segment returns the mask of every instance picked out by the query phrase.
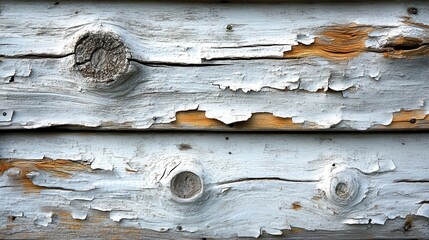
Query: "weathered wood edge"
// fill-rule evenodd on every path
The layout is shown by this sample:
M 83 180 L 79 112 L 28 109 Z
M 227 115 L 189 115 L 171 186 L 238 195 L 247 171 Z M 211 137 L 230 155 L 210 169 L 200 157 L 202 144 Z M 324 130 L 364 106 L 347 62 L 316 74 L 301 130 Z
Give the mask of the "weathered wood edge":
M 206 134 L 186 133 L 162 133 L 30 132 L 14 132 L 4 134 L 0 140 L 0 202 L 6 202 L 0 212 L 1 235 L 10 236 L 29 236 L 32 232 L 48 235 L 57 228 L 75 234 L 101 234 L 117 229 L 118 233 L 147 234 L 145 228 L 165 232 L 165 236 L 210 237 L 259 236 L 265 232 L 274 235 L 305 237 L 320 234 L 332 237 L 337 231 L 344 236 L 360 233 L 368 237 L 393 237 L 428 236 L 428 192 L 427 167 L 428 136 L 420 133 L 360 134 L 257 134 L 217 133 Z M 200 198 L 185 202 L 175 199 L 171 190 L 174 177 L 185 171 L 194 172 L 204 180 L 203 194 Z M 339 197 L 337 188 L 340 182 L 346 182 L 352 191 L 345 191 L 347 198 Z M 104 226 L 92 233 L 88 229 L 99 225 Z
M 241 237 L 220 238 L 212 237 L 195 237 L 190 234 L 172 231 L 162 233 L 157 231 L 134 229 L 136 228 L 123 228 L 103 222 L 103 220 L 95 218 L 94 220 L 99 222 L 87 223 L 82 223 L 82 221 L 71 221 L 67 223 L 55 224 L 47 228 L 43 228 L 36 231 L 18 232 L 11 235 L 0 234 L 1 239 L 80 239 L 84 238 L 93 239 L 124 239 L 125 237 L 129 239 L 145 239 L 152 240 L 160 239 L 164 240 L 171 239 L 186 240 L 190 239 L 195 240 L 212 240 L 216 239 L 239 240 L 255 240 L 255 238 Z M 429 224 L 428 220 L 419 216 L 409 216 L 406 221 L 400 219 L 388 220 L 384 226 L 376 225 L 362 226 L 360 229 L 343 231 L 309 231 L 295 227 L 291 230 L 285 230 L 281 236 L 273 236 L 265 233 L 256 239 L 269 240 L 292 239 L 351 239 L 355 240 L 370 239 L 427 239 L 429 235 L 427 231 Z M 67 217 L 67 215 L 59 215 L 55 216 L 59 221 Z M 16 223 L 19 224 L 27 224 L 31 226 L 34 223 Z
M 343 98 L 350 94 L 361 102 L 359 108 L 365 109 L 356 114 L 350 105 L 341 107 L 350 112 L 344 118 L 349 120 L 341 121 L 342 109 L 337 107 L 331 113 L 331 109 L 336 103 L 318 106 L 312 116 L 323 115 L 326 119 L 316 119 L 321 125 L 308 118 L 308 112 L 303 117 L 302 112 L 309 111 L 312 106 L 299 110 L 286 110 L 273 109 L 268 105 L 259 107 L 259 109 L 246 109 L 239 113 L 240 108 L 236 106 L 222 113 L 222 106 L 212 104 L 216 101 L 216 96 L 230 96 L 223 101 L 233 101 L 245 95 L 237 93 L 231 95 L 230 91 L 255 91 L 262 95 L 259 100 L 269 101 L 269 92 L 262 92 L 263 85 L 252 86 L 252 81 L 258 81 L 258 79 L 246 79 L 249 83 L 232 80 L 208 81 L 202 78 L 187 82 L 188 86 L 200 86 L 194 89 L 186 88 L 178 88 L 174 84 L 179 84 L 185 79 L 179 79 L 170 87 L 177 88 L 176 92 L 200 91 L 209 96 L 214 96 L 211 100 L 194 102 L 190 101 L 186 104 L 174 108 L 170 105 L 180 104 L 170 99 L 166 100 L 165 106 L 157 106 L 157 110 L 149 108 L 142 110 L 149 113 L 136 113 L 139 109 L 128 110 L 117 105 L 121 100 L 116 99 L 114 95 L 121 96 L 125 105 L 134 103 L 126 97 L 127 92 L 137 85 L 141 85 L 141 81 L 146 80 L 140 76 L 122 87 L 108 86 L 101 86 L 107 79 L 97 79 L 95 88 L 99 87 L 100 92 L 92 86 L 88 88 L 87 83 L 80 78 L 87 76 L 81 65 L 85 63 L 85 57 L 76 62 L 75 70 L 79 70 L 84 76 L 76 75 L 75 71 L 63 71 L 57 74 L 58 69 L 69 68 L 71 64 L 69 60 L 75 55 L 79 60 L 78 51 L 81 37 L 79 34 L 88 30 L 98 30 L 94 35 L 101 34 L 102 30 L 117 32 L 117 28 L 110 23 L 95 19 L 89 20 L 85 18 L 80 25 L 63 29 L 63 38 L 56 29 L 50 31 L 50 26 L 45 27 L 45 32 L 41 32 L 37 38 L 48 43 L 52 39 L 65 47 L 43 45 L 31 47 L 27 50 L 18 48 L 14 49 L 12 43 L 18 43 L 6 33 L 1 33 L 11 38 L 4 40 L 4 44 L 9 46 L 13 49 L 3 48 L 1 52 L 5 73 L 1 76 L 4 81 L 0 89 L 0 98 L 5 99 L 5 104 L 0 105 L 0 129 L 23 129 L 53 127 L 59 126 L 63 127 L 81 129 L 89 128 L 100 129 L 139 130 L 167 130 L 172 129 L 195 130 L 224 131 L 266 131 L 326 130 L 367 130 L 372 131 L 401 130 L 413 129 L 415 130 L 428 129 L 427 122 L 427 106 L 423 83 L 424 79 L 420 74 L 421 82 L 405 83 L 410 77 L 414 82 L 419 76 L 413 68 L 409 72 L 404 70 L 400 73 L 407 77 L 397 77 L 392 74 L 400 64 L 396 65 L 390 69 L 385 69 L 388 73 L 386 78 L 380 81 L 392 80 L 396 81 L 397 88 L 400 84 L 410 84 L 404 88 L 402 92 L 415 92 L 417 96 L 411 96 L 407 99 L 407 103 L 390 103 L 389 110 L 384 110 L 376 105 L 365 108 L 362 104 L 365 100 L 363 94 L 353 96 L 353 91 L 372 91 L 372 95 L 381 90 L 385 96 L 390 90 L 390 86 L 385 84 L 377 89 L 378 82 L 368 83 L 361 90 L 357 89 L 361 76 L 357 75 L 350 79 L 353 83 L 343 83 L 338 79 L 334 79 L 332 85 L 325 78 L 334 78 L 330 73 L 317 73 L 317 69 L 305 69 L 311 71 L 315 71 L 313 75 L 309 75 L 310 81 L 307 80 L 297 85 L 296 80 L 299 74 L 287 80 L 293 82 L 283 83 L 274 82 L 266 85 L 273 90 L 296 91 L 307 91 L 311 94 L 318 95 L 318 98 L 299 95 L 302 100 L 307 103 L 320 100 L 325 101 L 323 94 L 330 98 L 335 93 L 342 94 Z M 133 40 L 145 37 L 145 32 L 137 32 L 140 27 L 147 28 L 141 22 L 125 26 L 136 29 L 133 33 L 122 30 L 118 31 L 124 35 L 117 36 L 129 44 L 131 52 L 123 51 L 124 55 L 133 53 L 133 56 L 127 55 L 128 60 L 142 68 L 150 70 L 148 65 L 161 66 L 165 64 L 171 68 L 155 78 L 152 86 L 159 91 L 169 91 L 165 88 L 161 88 L 164 83 L 159 80 L 170 74 L 177 74 L 178 70 L 169 71 L 180 66 L 203 67 L 207 64 L 221 64 L 237 64 L 237 68 L 228 70 L 236 70 L 244 67 L 248 64 L 257 64 L 244 59 L 272 59 L 272 51 L 279 51 L 284 53 L 274 58 L 284 58 L 290 60 L 289 64 L 315 64 L 322 58 L 329 59 L 319 67 L 331 67 L 337 71 L 333 75 L 338 75 L 341 70 L 346 71 L 350 70 L 341 66 L 340 62 L 345 63 L 365 53 L 373 53 L 353 63 L 358 64 L 359 62 L 372 61 L 368 65 L 360 69 L 366 76 L 378 81 L 382 74 L 378 68 L 378 73 L 373 69 L 365 69 L 380 61 L 379 56 L 383 55 L 387 59 L 395 59 L 420 58 L 420 60 L 411 60 L 403 62 L 414 65 L 419 64 L 423 66 L 429 53 L 428 48 L 428 33 L 427 18 L 425 14 L 426 8 L 421 0 L 409 4 L 416 3 L 422 11 L 420 14 L 411 12 L 406 10 L 407 6 L 397 3 L 388 5 L 394 11 L 385 16 L 388 20 L 383 24 L 384 19 L 376 25 L 366 24 L 359 24 L 352 22 L 337 23 L 330 26 L 321 25 L 317 30 L 309 28 L 304 30 L 310 34 L 305 36 L 301 34 L 289 36 L 285 39 L 275 39 L 280 43 L 267 46 L 257 41 L 253 44 L 252 34 L 259 32 L 263 29 L 238 30 L 226 28 L 226 38 L 229 42 L 225 45 L 209 35 L 204 37 L 213 45 L 201 45 L 203 50 L 200 55 L 194 52 L 190 53 L 189 58 L 183 57 L 183 52 L 174 52 L 181 49 L 166 45 L 156 45 L 156 39 L 146 39 L 148 45 L 147 49 L 141 48 L 142 43 Z M 95 109 L 108 112 L 110 107 L 118 111 L 95 120 L 97 114 L 87 113 L 80 115 L 76 115 L 80 110 L 72 107 L 68 108 L 76 118 L 62 119 L 57 121 L 53 118 L 49 120 L 44 116 L 37 118 L 36 111 L 25 106 L 35 101 L 41 101 L 40 109 L 50 116 L 54 114 L 64 115 L 63 105 L 69 99 L 79 99 L 78 105 L 83 105 L 85 109 Z M 44 9 L 42 6 L 39 10 L 45 13 L 51 12 L 57 15 L 56 11 L 67 13 L 73 7 L 77 7 L 79 2 L 70 1 L 71 4 L 65 3 L 66 9 L 59 3 L 55 3 L 53 8 Z M 93 95 L 85 100 L 85 95 L 74 91 L 61 93 L 53 91 L 44 92 L 44 87 L 49 85 L 53 88 L 63 89 L 76 88 Z M 236 42 L 227 38 L 234 37 L 235 34 L 244 38 L 252 45 L 237 46 L 227 45 Z M 179 55 L 170 58 L 153 50 L 157 48 L 166 49 L 174 54 Z M 52 95 L 62 96 L 45 106 L 45 99 L 40 100 L 44 93 L 47 100 Z M 155 104 L 154 100 L 141 97 L 139 104 L 151 106 Z M 134 94 L 156 94 L 156 92 L 145 92 L 145 86 L 141 86 Z M 212 89 L 205 93 L 202 87 L 204 83 L 208 87 L 219 86 L 218 92 Z M 48 67 L 48 61 L 52 69 L 38 77 L 37 72 L 43 71 L 43 67 Z M 31 85 L 23 81 L 41 81 L 40 85 Z M 97 98 L 101 95 L 108 96 L 112 94 L 112 99 Z M 104 108 L 100 107 L 100 102 L 103 106 L 104 101 L 113 102 L 112 106 L 106 103 Z M 181 30 L 192 36 L 193 32 L 186 28 Z M 170 39 L 168 33 L 161 33 L 160 37 Z M 5 16 L 10 13 L 10 4 L 4 11 Z M 390 61 L 386 61 L 377 67 L 386 67 Z M 129 115 L 131 120 L 121 118 L 116 116 Z M 242 63 L 230 61 L 235 58 L 242 59 Z M 257 53 L 246 52 L 249 46 Z M 22 26 L 29 24 L 24 18 L 18 18 L 23 20 Z M 283 73 L 273 76 L 281 80 Z M 359 114 L 368 115 L 363 117 L 357 122 Z M 241 72 L 242 78 L 246 77 L 247 71 Z M 224 24 L 224 19 L 218 18 L 219 23 Z M 117 23 L 119 25 L 128 19 L 125 18 Z M 64 36 L 72 36 L 70 40 L 65 40 Z M 214 78 L 223 78 L 223 76 L 215 74 Z M 97 102 L 93 105 L 81 101 Z M 28 96 L 24 100 L 20 97 L 24 94 Z M 290 101 L 294 98 L 289 96 L 285 101 Z M 194 44 L 199 45 L 203 43 L 197 40 Z M 262 75 L 267 72 L 256 72 L 254 73 Z M 27 92 L 28 84 L 33 89 Z M 335 4 L 324 8 L 335 8 Z M 77 18 L 82 14 L 76 10 Z M 282 31 L 288 31 L 289 29 L 282 27 Z M 228 8 L 219 11 L 220 15 Z M 39 26 L 33 26 L 33 32 Z M 268 61 L 263 63 L 268 65 L 272 63 Z M 172 24 L 168 19 L 165 24 Z M 261 109 L 267 109 L 267 112 L 262 112 Z M 293 116 L 293 118 L 283 117 L 280 116 Z M 203 97 L 195 95 L 199 100 Z M 369 120 L 361 120 L 368 116 Z M 213 5 L 224 7 L 228 5 Z M 121 78 L 116 85 L 121 84 Z M 324 116 L 330 111 L 330 116 Z M 41 3 L 37 6 L 40 7 L 45 3 Z M 181 5 L 184 9 L 189 6 Z M 15 103 L 20 107 L 14 108 Z M 147 31 L 154 31 L 148 27 Z M 223 32 L 218 36 L 223 36 L 225 32 Z M 326 84 L 319 82 L 326 80 Z M 134 95 L 129 98 L 135 100 Z M 267 26 L 268 29 L 276 26 Z M 106 90 L 110 93 L 101 93 Z M 247 101 L 253 100 L 250 96 Z M 353 75 L 362 73 L 349 73 Z M 206 60 L 203 65 L 201 60 Z M 55 103 L 59 106 L 52 107 Z M 206 13 L 200 13 L 202 17 Z M 123 72 L 117 72 L 120 76 Z M 276 94 L 277 98 L 282 95 Z M 86 122 L 85 118 L 91 119 Z M 74 28 L 78 30 L 69 31 Z M 95 15 L 100 14 L 94 11 Z M 23 31 L 25 28 L 16 31 Z M 420 85 L 421 89 L 415 86 Z M 8 19 L 4 18 L 9 21 L 14 18 Z M 144 52 L 149 49 L 149 53 Z M 165 101 L 161 99 L 155 101 Z M 44 79 L 43 75 L 48 76 Z M 63 84 L 62 79 L 66 80 Z M 177 25 L 176 29 L 181 27 Z M 68 53 L 63 55 L 64 51 Z M 281 71 L 295 70 L 291 69 Z M 192 73 L 190 70 L 187 74 Z M 369 114 L 374 111 L 373 115 Z M 32 71 L 36 72 L 36 75 Z
M 174 130 L 181 131 L 199 131 L 240 132 L 284 132 L 321 131 L 328 132 L 357 131 L 346 127 L 336 126 L 329 128 L 325 128 L 315 125 L 301 124 L 292 122 L 291 118 L 283 118 L 274 116 L 269 113 L 254 113 L 250 119 L 246 121 L 230 124 L 226 124 L 218 120 L 207 118 L 203 111 L 183 111 L 176 113 L 176 120 L 171 123 L 163 124 L 154 124 L 146 129 L 134 129 L 129 126 L 124 126 L 112 124 L 107 124 L 97 127 L 89 127 L 74 125 L 61 125 L 44 128 L 40 128 L 40 130 L 47 129 L 92 130 L 99 131 L 103 130 L 112 131 L 155 131 L 153 130 L 168 131 Z M 392 122 L 387 125 L 376 125 L 364 131 L 371 132 L 411 131 L 422 131 L 429 130 L 429 115 L 424 114 L 420 109 L 415 111 L 402 111 L 394 114 Z M 18 127 L 14 128 L 3 129 L 3 131 L 25 130 Z

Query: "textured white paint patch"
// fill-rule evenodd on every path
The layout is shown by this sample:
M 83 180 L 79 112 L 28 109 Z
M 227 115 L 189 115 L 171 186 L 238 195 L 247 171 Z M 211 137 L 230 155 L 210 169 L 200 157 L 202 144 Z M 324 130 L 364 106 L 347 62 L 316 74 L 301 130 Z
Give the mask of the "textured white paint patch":
M 123 219 L 138 219 L 137 214 L 131 212 L 113 211 L 111 212 L 110 213 L 110 219 L 114 221 L 115 222 L 119 222 Z
M 113 166 L 112 163 L 110 163 L 109 159 L 96 158 L 92 163 L 91 166 L 92 169 L 111 170 L 109 171 L 113 170 Z
M 327 60 L 319 59 L 281 60 L 263 60 L 235 61 L 227 65 L 204 67 L 178 67 L 160 66 L 152 67 L 135 64 L 139 72 L 121 85 L 102 89 L 92 87 L 76 73 L 64 71 L 60 75 L 56 69 L 66 69 L 73 61 L 72 57 L 56 60 L 50 60 L 48 66 L 45 60 L 34 60 L 33 72 L 27 81 L 5 84 L 0 87 L 0 96 L 8 96 L 1 102 L 15 112 L 13 119 L 5 128 L 31 128 L 68 124 L 92 127 L 145 129 L 156 123 L 168 123 L 174 121 L 176 112 L 197 109 L 206 112 L 207 117 L 217 119 L 227 124 L 248 119 L 255 112 L 270 112 L 275 116 L 292 118 L 295 123 L 314 123 L 321 128 L 350 128 L 364 130 L 376 124 L 388 125 L 392 121 L 393 113 L 405 109 L 421 109 L 427 97 L 427 88 L 423 87 L 426 80 L 421 77 L 421 72 L 428 63 L 428 59 L 388 60 L 373 53 L 366 53 L 346 64 L 330 65 Z M 366 73 L 371 65 L 380 70 L 380 80 L 376 81 Z M 328 89 L 342 91 L 337 94 L 330 92 L 323 92 Z M 260 91 L 256 93 L 243 91 Z M 403 94 L 410 91 L 412 95 Z M 34 103 L 40 104 L 36 109 Z M 69 109 L 62 112 L 58 109 Z M 234 92 L 229 89 L 236 90 L 244 90 Z M 50 99 L 49 103 L 43 99 Z
M 201 56 L 203 60 L 229 59 L 237 59 L 266 58 L 283 58 L 284 52 L 292 50 L 292 45 L 268 46 L 243 46 L 235 45 L 237 46 L 213 47 L 204 47 L 203 51 Z M 296 45 L 297 43 L 293 44 Z
M 10 122 L 12 120 L 14 111 L 12 110 L 4 110 L 0 109 L 0 123 L 3 122 Z
M 396 167 L 393 161 L 391 160 L 379 160 L 378 165 L 379 167 L 378 172 L 384 172 L 391 171 L 395 170 Z
M 0 61 L 0 64 L 2 71 L 0 74 L 0 79 L 4 79 L 2 80 L 7 81 L 11 80 L 11 77 L 26 77 L 30 76 L 31 72 L 31 69 L 29 64 L 24 61 L 20 62 L 19 64 L 15 64 L 12 62 L 8 62 Z
M 51 222 L 52 224 L 52 212 L 47 212 L 49 213 L 38 213 L 34 220 L 34 224 L 40 226 L 47 227 Z
M 98 2 L 93 4 L 69 2 L 50 8 L 51 2 L 9 2 L 2 3 L 2 23 L 0 45 L 7 46 L 0 49 L 0 101 L 0 108 L 15 112 L 12 120 L 0 123 L 0 128 L 11 129 L 23 128 L 28 129 L 61 125 L 111 129 L 147 129 L 153 125 L 173 122 L 178 111 L 198 109 L 206 112 L 206 116 L 228 124 L 248 120 L 253 113 L 268 112 L 275 116 L 292 118 L 292 122 L 324 128 L 365 130 L 375 125 L 387 125 L 392 122 L 393 114 L 404 109 L 417 110 L 425 107 L 429 90 L 426 85 L 428 57 L 408 59 L 385 59 L 381 53 L 389 42 L 401 37 L 418 38 L 426 42 L 429 36 L 427 28 L 405 23 L 406 7 L 396 2 L 352 3 L 347 4 L 325 3 L 311 4 L 293 3 L 248 5 L 242 4 L 162 3 L 145 2 L 120 4 Z M 96 31 L 115 32 L 129 49 L 131 66 L 125 82 L 96 85 L 76 71 L 73 52 L 76 42 L 83 34 Z M 318 33 L 331 26 L 345 26 L 350 24 L 360 24 L 374 27 L 366 42 L 369 51 L 349 61 L 334 61 L 320 58 L 280 59 L 283 53 L 291 50 L 297 44 L 311 45 Z M 420 14 L 408 19 L 428 25 L 428 15 Z M 94 168 L 107 169 L 113 168 L 106 162 L 93 162 Z M 417 1 L 407 3 L 425 11 L 425 3 Z
M 294 227 L 308 230 L 349 231 L 360 229 L 355 225 L 386 224 L 387 219 L 402 219 L 409 215 L 417 215 L 427 218 L 427 204 L 416 204 L 427 200 L 428 185 L 418 181 L 426 178 L 429 171 L 427 163 L 428 136 L 421 134 L 376 134 L 297 134 L 289 135 L 267 134 L 238 134 L 120 133 L 44 133 L 4 133 L 0 139 L 0 155 L 2 159 L 37 160 L 41 156 L 54 159 L 87 159 L 89 155 L 95 160 L 108 158 L 114 166 L 112 170 L 91 170 L 91 165 L 87 166 L 88 170 L 73 170 L 67 179 L 54 174 L 48 169 L 32 169 L 30 181 L 35 185 L 43 187 L 38 194 L 24 193 L 18 179 L 19 165 L 0 175 L 0 227 L 4 228 L 9 216 L 23 212 L 23 218 L 33 219 L 34 223 L 43 226 L 54 224 L 53 216 L 58 211 L 71 213 L 71 217 L 85 221 L 91 219 L 91 213 L 98 211 L 108 212 L 106 223 L 159 231 L 173 230 L 180 226 L 182 232 L 189 232 L 194 237 L 217 237 L 224 238 L 238 236 L 258 237 L 262 232 L 279 236 L 282 231 Z M 203 178 L 204 190 L 202 197 L 190 202 L 177 201 L 172 193 L 170 183 L 174 176 L 183 171 L 191 171 Z M 190 149 L 180 151 L 179 144 L 188 144 Z M 70 160 L 87 164 L 88 160 Z M 130 167 L 136 171 L 129 172 L 125 169 Z
M 72 217 L 73 219 L 84 220 L 87 218 L 87 211 L 83 211 L 76 210 L 72 211 Z
M 422 204 L 420 208 L 418 209 L 417 214 L 417 215 L 422 216 L 428 218 L 429 218 L 429 204 Z

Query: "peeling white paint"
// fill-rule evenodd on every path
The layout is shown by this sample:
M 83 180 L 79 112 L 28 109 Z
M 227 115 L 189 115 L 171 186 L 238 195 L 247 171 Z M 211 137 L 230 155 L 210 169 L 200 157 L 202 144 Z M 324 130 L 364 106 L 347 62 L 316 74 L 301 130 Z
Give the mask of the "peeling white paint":
M 389 134 L 388 138 L 383 134 L 320 134 L 298 134 L 290 135 L 266 134 L 240 134 L 120 133 L 62 133 L 50 134 L 28 133 L 4 133 L 0 139 L 0 155 L 2 159 L 38 160 L 37 155 L 52 159 L 85 159 L 89 156 L 95 156 L 94 160 L 109 160 L 114 166 L 112 170 L 93 170 L 85 160 L 71 160 L 71 162 L 84 163 L 88 170 L 77 170 L 69 172 L 72 176 L 60 177 L 44 169 L 34 169 L 31 181 L 35 186 L 43 187 L 38 194 L 25 193 L 15 175 L 10 176 L 5 172 L 0 177 L 0 228 L 12 213 L 24 212 L 23 218 L 32 218 L 35 224 L 46 226 L 52 224 L 52 217 L 58 211 L 70 213 L 72 219 L 80 219 L 84 222 L 91 219 L 91 215 L 100 211 L 109 214 L 101 221 L 122 226 L 159 231 L 173 230 L 180 226 L 182 232 L 191 233 L 193 237 L 218 237 L 223 238 L 237 236 L 257 237 L 263 232 L 274 235 L 280 235 L 282 229 L 303 228 L 307 230 L 346 231 L 356 229 L 357 225 L 388 224 L 388 219 L 403 219 L 410 214 L 427 218 L 427 204 L 417 204 L 427 200 L 428 184 L 414 182 L 428 177 L 427 152 L 429 140 L 425 134 Z M 203 196 L 190 201 L 177 201 L 173 198 L 170 183 L 173 177 L 184 171 L 190 171 L 202 177 L 204 184 Z M 177 144 L 187 143 L 191 148 L 185 151 L 178 149 Z M 138 171 L 133 172 L 125 171 L 128 166 Z M 19 172 L 11 168 L 8 172 Z M 300 205 L 295 210 L 293 204 Z
M 429 204 L 422 204 L 420 208 L 418 209 L 417 214 L 417 215 L 422 216 L 428 218 L 429 218 Z
M 83 211 L 76 210 L 72 211 L 72 217 L 73 219 L 84 220 L 87 218 L 87 211 Z
M 114 211 L 110 212 L 110 219 L 114 221 L 115 222 L 119 222 L 123 219 L 136 219 L 138 218 L 136 213 L 130 212 L 117 211 Z
M 52 212 L 48 212 L 46 213 L 38 213 L 34 220 L 34 224 L 40 226 L 47 227 L 51 222 L 52 224 L 52 217 L 53 213 Z
M 376 125 L 387 125 L 392 122 L 393 114 L 403 109 L 419 110 L 427 99 L 428 93 L 424 76 L 428 63 L 428 57 L 408 59 L 387 59 L 380 53 L 389 42 L 399 37 L 417 38 L 427 42 L 428 30 L 421 26 L 404 22 L 405 7 L 396 3 L 354 3 L 353 8 L 339 4 L 326 4 L 322 18 L 308 17 L 320 15 L 320 6 L 297 3 L 287 7 L 267 4 L 250 7 L 241 4 L 209 6 L 197 3 L 131 3 L 115 5 L 115 12 L 107 2 L 88 5 L 71 20 L 68 11 L 83 6 L 71 2 L 59 8 L 46 8 L 50 3 L 31 4 L 6 2 L 2 6 L 2 22 L 5 27 L 0 32 L 0 44 L 9 46 L 1 49 L 0 77 L 5 79 L 0 86 L 1 109 L 14 109 L 14 119 L 0 123 L 0 128 L 9 129 L 23 128 L 28 129 L 62 125 L 112 129 L 146 129 L 154 125 L 174 122 L 176 112 L 195 109 L 206 111 L 206 116 L 229 124 L 249 119 L 253 113 L 266 112 L 275 116 L 292 118 L 292 122 L 324 128 L 365 130 Z M 130 50 L 131 67 L 126 81 L 104 85 L 94 84 L 75 70 L 73 53 L 76 42 L 85 32 L 105 31 L 117 34 Z M 279 59 L 298 44 L 311 45 L 320 32 L 332 26 L 344 26 L 349 24 L 357 24 L 374 27 L 365 43 L 369 51 L 347 61 L 334 61 L 317 57 L 297 59 Z M 409 18 L 427 24 L 428 18 L 424 14 Z M 113 167 L 105 165 L 95 162 L 94 168 L 109 169 Z M 192 20 L 183 18 L 192 8 Z M 9 82 L 11 76 L 16 76 L 15 82 Z M 425 7 L 417 1 L 414 6 Z M 46 15 L 53 16 L 46 21 Z M 141 16 L 142 11 L 149 13 Z
M 4 110 L 0 109 L 0 123 L 4 122 L 8 122 L 12 121 L 13 116 L 14 112 L 13 110 Z

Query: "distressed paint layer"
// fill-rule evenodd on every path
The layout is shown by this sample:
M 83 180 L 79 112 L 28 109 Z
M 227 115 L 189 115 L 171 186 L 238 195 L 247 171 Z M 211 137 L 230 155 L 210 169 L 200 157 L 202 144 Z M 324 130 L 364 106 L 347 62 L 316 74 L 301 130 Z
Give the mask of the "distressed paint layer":
M 374 225 L 390 225 L 389 221 L 409 223 L 409 216 L 427 220 L 428 167 L 427 162 L 428 136 L 421 134 L 391 134 L 387 137 L 379 134 L 336 134 L 332 135 L 300 134 L 287 135 L 269 134 L 188 134 L 170 133 L 166 134 L 114 133 L 87 133 L 4 133 L 0 141 L 2 172 L 0 176 L 0 231 L 3 236 L 17 236 L 37 228 L 37 232 L 71 228 L 79 229 L 103 216 L 97 224 L 134 232 L 146 230 L 186 234 L 193 237 L 213 237 L 224 238 L 238 236 L 256 237 L 263 233 L 274 235 L 282 234 L 294 228 L 300 228 L 304 231 L 344 231 L 364 233 Z M 183 172 L 191 172 L 201 177 L 204 184 L 202 195 L 188 201 L 177 201 L 170 188 L 174 177 Z M 24 182 L 16 180 L 20 173 L 30 170 L 32 174 L 29 183 L 39 187 L 37 195 L 29 196 Z M 97 161 L 108 163 L 113 167 L 109 170 L 91 170 L 90 164 Z M 423 225 L 411 227 L 419 230 L 418 234 L 428 234 L 428 230 Z M 402 236 L 402 230 L 391 236 Z
M 365 26 L 354 24 L 350 25 L 340 26 L 335 26 L 324 30 L 316 36 L 313 43 L 309 45 L 300 44 L 296 46 L 293 46 L 291 51 L 284 51 L 284 58 L 320 57 L 337 60 L 347 60 L 356 57 L 366 50 L 366 41 L 368 37 L 368 33 L 374 30 L 372 26 Z
M 0 89 L 0 95 L 5 97 L 2 103 L 5 109 L 14 110 L 12 121 L 4 123 L 1 128 L 36 128 L 62 125 L 111 129 L 140 129 L 169 127 L 168 123 L 174 122 L 177 112 L 192 110 L 205 111 L 206 117 L 228 124 L 246 121 L 255 114 L 264 112 L 280 118 L 290 118 L 293 124 L 300 124 L 321 129 L 354 129 L 363 130 L 379 125 L 387 126 L 392 123 L 394 113 L 402 110 L 419 109 L 428 114 L 426 104 L 427 98 L 426 73 L 428 58 L 386 60 L 383 56 L 372 53 L 366 53 L 339 65 L 330 65 L 323 59 L 302 59 L 278 61 L 256 60 L 245 62 L 237 61 L 232 64 L 204 67 L 149 66 L 133 64 L 136 71 L 127 81 L 117 84 L 102 86 L 95 86 L 68 70 L 58 73 L 57 70 L 73 64 L 73 57 L 57 60 L 25 60 L 30 63 L 34 72 L 30 77 L 22 78 L 15 77 L 15 82 L 3 84 Z M 290 73 L 281 68 L 289 68 L 292 72 L 299 67 L 300 80 L 296 83 L 301 88 L 311 89 L 315 92 L 281 90 L 279 84 L 278 89 L 264 88 L 257 92 L 250 92 L 223 90 L 216 85 L 225 73 L 238 71 L 245 75 L 228 75 L 230 83 L 244 84 L 251 88 L 252 82 L 258 82 L 261 75 L 280 80 L 285 76 L 286 82 Z M 71 77 L 64 79 L 63 74 Z M 243 76 L 248 80 L 243 82 Z M 248 69 L 244 73 L 241 69 Z
M 162 128 L 199 130 L 204 129 L 210 130 L 241 131 L 239 130 L 249 131 L 262 130 L 260 131 L 271 130 L 321 130 L 325 128 L 314 124 L 303 124 L 293 123 L 292 118 L 283 118 L 274 116 L 269 113 L 253 113 L 251 117 L 248 120 L 227 125 L 215 119 L 206 118 L 204 111 L 183 111 L 176 114 L 176 120 L 170 124 L 164 124 L 160 126 L 154 124 L 151 128 L 157 129 Z M 375 125 L 370 130 L 388 129 L 397 130 L 402 130 L 423 129 L 429 126 L 429 116 L 425 114 L 423 110 L 411 110 L 409 111 L 405 111 L 395 112 L 391 123 L 387 125 Z
M 428 115 L 427 100 L 427 56 L 428 30 L 427 3 L 418 1 L 405 4 L 380 2 L 370 3 L 320 3 L 316 4 L 292 3 L 250 5 L 242 4 L 167 3 L 139 2 L 85 4 L 72 1 L 52 6 L 50 2 L 3 2 L 0 16 L 4 27 L 0 29 L 0 44 L 8 47 L 0 48 L 0 109 L 14 113 L 12 118 L 0 122 L 1 129 L 27 129 L 57 126 L 76 128 L 117 129 L 166 129 L 177 128 L 176 116 L 185 111 L 203 111 L 212 121 L 180 125 L 183 130 L 188 126 L 213 129 L 224 124 L 252 130 L 256 118 L 267 122 L 263 129 L 345 129 L 349 130 L 388 129 L 380 126 L 398 126 L 394 120 L 394 114 L 403 110 L 421 110 Z M 78 70 L 75 59 L 75 47 L 84 34 L 102 32 L 115 35 L 129 51 L 127 59 L 129 66 L 116 81 L 100 82 L 89 81 Z M 420 14 L 415 15 L 408 13 L 406 4 L 419 8 Z M 427 128 L 423 120 L 409 127 Z M 247 120 L 252 127 L 241 127 Z

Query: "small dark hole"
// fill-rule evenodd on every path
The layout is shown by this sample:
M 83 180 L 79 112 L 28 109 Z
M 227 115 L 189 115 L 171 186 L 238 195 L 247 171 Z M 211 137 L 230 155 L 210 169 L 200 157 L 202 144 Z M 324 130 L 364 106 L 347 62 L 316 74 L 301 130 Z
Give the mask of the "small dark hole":
M 413 124 L 416 123 L 417 120 L 415 118 L 411 118 L 409 122 Z
M 368 222 L 370 225 L 372 223 L 372 219 L 369 219 Z
M 9 83 L 15 82 L 14 81 L 14 76 L 11 76 L 10 81 L 9 79 Z
M 7 116 L 7 113 L 5 112 L 2 113 L 3 116 Z
M 155 117 L 152 118 L 154 122 L 155 121 L 158 119 Z
M 182 226 L 179 225 L 175 228 L 179 231 L 183 230 L 182 229 Z
M 16 216 L 12 216 L 9 218 L 13 221 L 15 221 L 17 217 Z
M 232 153 L 233 152 L 229 152 L 227 153 L 231 155 Z
M 59 2 L 55 2 L 54 5 L 59 5 L 60 3 Z
M 78 14 L 80 12 L 76 11 L 75 10 L 75 14 Z
M 207 238 L 201 238 L 201 240 L 207 240 Z
M 228 31 L 231 31 L 233 28 L 234 27 L 230 24 L 228 24 L 226 28 Z
M 418 9 L 414 7 L 409 7 L 407 10 L 408 13 L 414 15 L 418 14 Z
M 229 140 L 229 137 L 225 137 L 225 140 Z
M 334 167 L 337 165 L 334 163 L 331 165 Z

